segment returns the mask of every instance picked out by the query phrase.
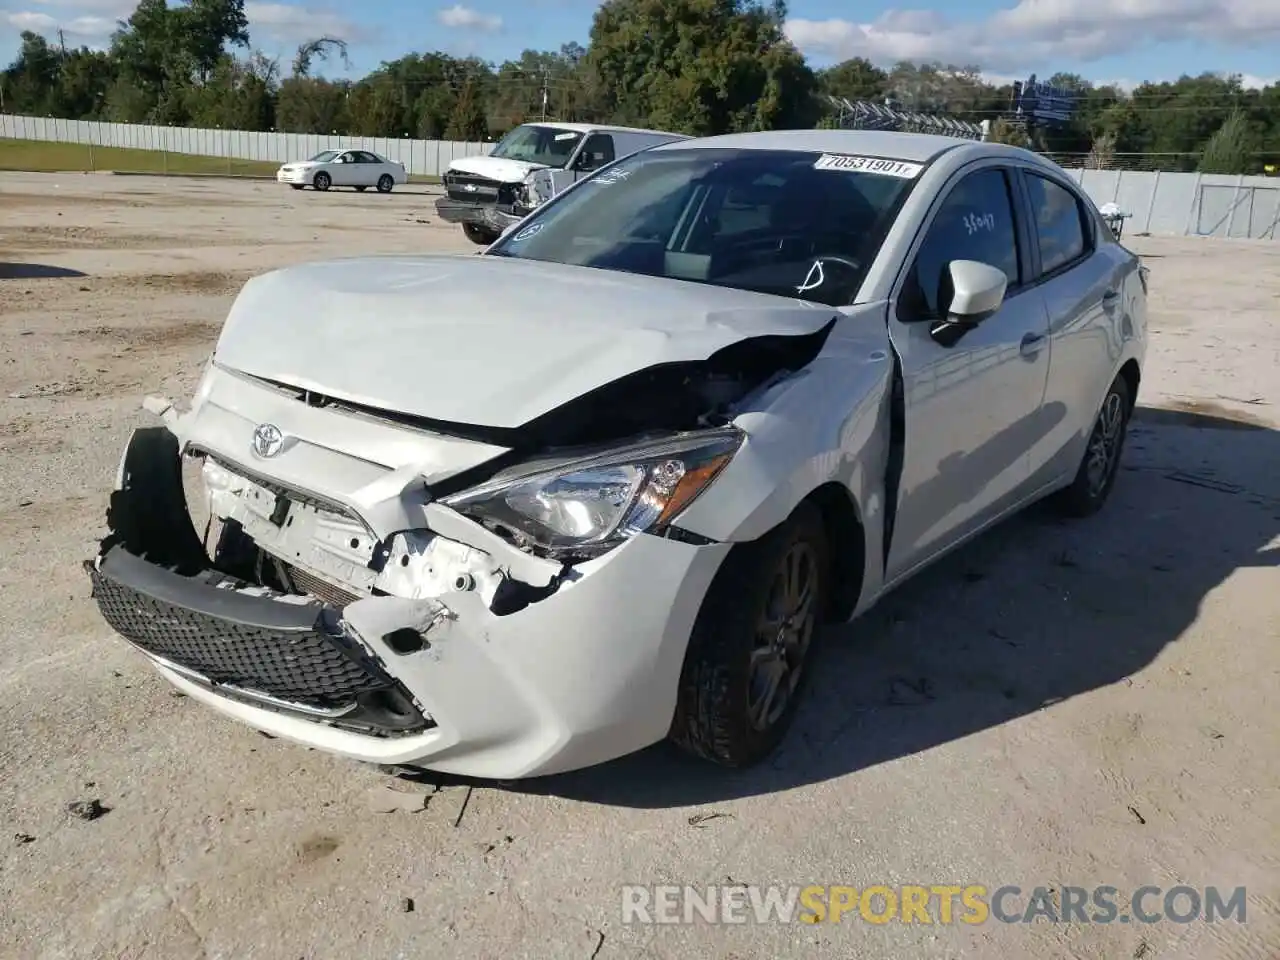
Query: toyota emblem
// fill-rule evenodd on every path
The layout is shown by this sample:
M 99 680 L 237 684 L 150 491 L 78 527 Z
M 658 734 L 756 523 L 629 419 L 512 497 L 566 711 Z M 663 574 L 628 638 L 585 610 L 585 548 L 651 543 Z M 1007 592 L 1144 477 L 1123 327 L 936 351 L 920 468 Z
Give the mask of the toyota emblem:
M 284 437 L 282 432 L 275 424 L 265 423 L 260 425 L 254 430 L 252 438 L 252 451 L 256 457 L 265 459 L 274 457 L 280 452 L 284 444 Z

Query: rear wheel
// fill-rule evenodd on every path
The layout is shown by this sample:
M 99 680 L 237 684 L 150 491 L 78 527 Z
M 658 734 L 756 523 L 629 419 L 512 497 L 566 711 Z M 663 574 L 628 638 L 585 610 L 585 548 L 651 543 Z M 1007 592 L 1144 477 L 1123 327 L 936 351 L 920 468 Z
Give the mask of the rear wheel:
M 316 174 L 313 180 L 313 184 L 316 190 L 321 191 L 327 191 L 330 187 L 332 182 L 330 176 L 323 171 Z
M 391 192 L 394 186 L 394 180 L 392 176 L 388 174 L 383 174 L 378 180 L 376 188 L 378 192 L 385 193 Z
M 465 223 L 462 225 L 465 236 L 475 244 L 486 246 L 493 243 L 498 237 L 498 234 L 478 224 L 472 223 Z
M 812 505 L 802 504 L 787 521 L 754 543 L 738 546 L 726 561 L 707 594 L 692 633 L 683 671 L 671 738 L 685 750 L 725 766 L 742 767 L 762 761 L 778 746 L 792 721 L 808 677 L 809 654 L 828 594 L 830 571 L 828 544 L 820 515 Z
M 1123 376 L 1117 376 L 1104 398 L 1094 423 L 1086 449 L 1073 482 L 1056 496 L 1056 504 L 1063 513 L 1076 517 L 1086 517 L 1100 510 L 1110 495 L 1118 472 L 1133 401 L 1128 383 Z

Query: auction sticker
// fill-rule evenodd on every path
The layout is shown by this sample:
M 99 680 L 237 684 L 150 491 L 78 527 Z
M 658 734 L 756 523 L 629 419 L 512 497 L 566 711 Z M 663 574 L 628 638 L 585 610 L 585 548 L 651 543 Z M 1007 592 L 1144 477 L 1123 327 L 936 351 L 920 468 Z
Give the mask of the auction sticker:
M 847 155 L 823 154 L 814 164 L 814 169 L 861 172 L 907 179 L 913 179 L 919 175 L 924 165 L 896 160 Z

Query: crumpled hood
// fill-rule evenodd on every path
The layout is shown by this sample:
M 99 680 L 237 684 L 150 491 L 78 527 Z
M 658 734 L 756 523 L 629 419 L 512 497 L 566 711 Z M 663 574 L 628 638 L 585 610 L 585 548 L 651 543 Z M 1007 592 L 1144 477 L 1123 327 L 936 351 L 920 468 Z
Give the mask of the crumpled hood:
M 448 171 L 469 173 L 490 178 L 505 183 L 516 183 L 523 182 L 530 172 L 540 169 L 546 169 L 546 165 L 525 161 L 487 156 L 477 156 L 452 160 L 448 167 Z
M 655 364 L 703 360 L 725 346 L 759 335 L 805 335 L 822 329 L 837 313 L 829 307 L 769 295 L 590 268 L 490 256 L 373 257 L 307 264 L 260 275 L 247 283 L 233 305 L 215 349 L 215 361 L 225 367 L 368 406 L 451 423 L 502 428 L 518 427 L 598 387 Z

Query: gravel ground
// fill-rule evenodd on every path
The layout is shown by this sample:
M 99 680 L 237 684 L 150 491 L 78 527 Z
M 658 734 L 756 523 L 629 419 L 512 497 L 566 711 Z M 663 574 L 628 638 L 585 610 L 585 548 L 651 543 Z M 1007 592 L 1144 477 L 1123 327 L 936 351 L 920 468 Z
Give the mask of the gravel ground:
M 271 183 L 68 175 L 0 174 L 0 538 L 0 956 L 298 958 L 328 957 L 769 958 L 1266 958 L 1280 947 L 1280 727 L 1273 699 L 1280 688 L 1280 377 L 1280 243 L 1132 238 L 1152 269 L 1153 344 L 1125 468 L 1109 508 L 1092 521 L 1064 525 L 1033 509 L 935 567 L 826 644 L 821 672 L 786 748 L 768 768 L 730 775 L 659 747 L 592 771 L 521 785 L 420 784 L 261 736 L 179 698 L 97 616 L 80 564 L 94 549 L 118 456 L 148 392 L 186 399 L 238 286 L 256 270 L 315 258 L 369 252 L 476 249 L 435 216 L 428 187 L 381 195 L 295 193 Z M 742 883 L 1039 885 L 1248 887 L 1246 924 L 882 924 L 667 926 L 623 925 L 619 886 L 628 883 Z

